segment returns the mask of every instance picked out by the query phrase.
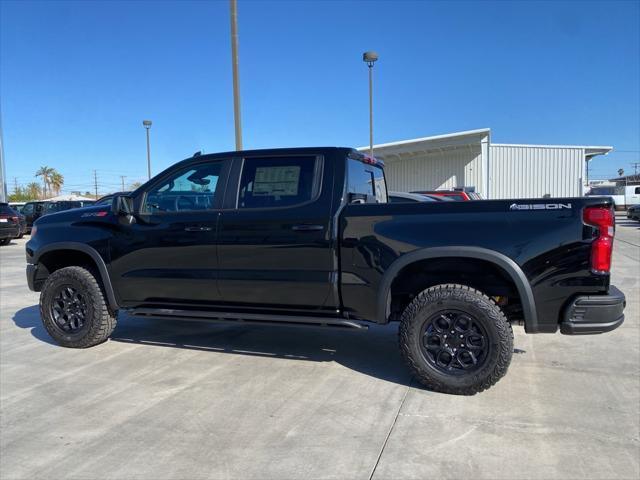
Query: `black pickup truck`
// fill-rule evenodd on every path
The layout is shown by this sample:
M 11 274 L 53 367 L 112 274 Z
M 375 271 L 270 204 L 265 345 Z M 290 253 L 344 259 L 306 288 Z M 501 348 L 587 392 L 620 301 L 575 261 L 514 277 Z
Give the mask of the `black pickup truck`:
M 353 328 L 398 321 L 401 353 L 416 379 L 433 390 L 470 395 L 490 387 L 506 373 L 513 351 L 512 322 L 523 323 L 526 333 L 586 334 L 608 332 L 623 323 L 624 295 L 610 283 L 610 268 L 615 224 L 611 198 L 569 198 L 456 202 L 388 203 L 383 163 L 349 148 L 293 148 L 198 155 L 171 166 L 132 193 L 114 196 L 113 203 L 46 215 L 37 221 L 26 247 L 28 287 L 41 292 L 40 311 L 46 330 L 62 346 L 83 348 L 105 341 L 116 326 L 117 310 L 124 310 L 134 317 Z

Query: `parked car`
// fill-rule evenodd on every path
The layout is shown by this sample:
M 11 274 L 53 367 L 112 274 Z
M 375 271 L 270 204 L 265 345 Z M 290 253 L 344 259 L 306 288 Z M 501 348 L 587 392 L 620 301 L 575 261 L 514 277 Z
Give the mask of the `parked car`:
M 634 185 L 617 185 L 599 185 L 591 188 L 586 194 L 586 196 L 604 196 L 611 197 L 614 202 L 614 207 L 618 210 L 624 210 L 630 206 L 640 203 L 640 186 Z
M 444 190 L 418 191 L 414 191 L 410 193 L 434 196 L 445 198 L 456 201 L 460 201 L 481 200 L 482 198 L 479 194 L 472 190 L 468 190 L 461 188 L 462 189 Z
M 62 201 L 45 202 L 43 206 L 44 207 L 42 215 L 45 215 L 71 209 L 80 208 L 91 205 L 95 203 L 94 201 L 69 201 L 66 200 Z
M 43 214 L 44 207 L 45 201 L 31 201 L 26 203 L 22 208 L 21 213 L 25 216 L 26 224 L 26 233 L 30 233 L 34 222 Z
M 26 245 L 28 286 L 40 292 L 40 310 L 45 328 L 58 344 L 79 349 L 104 342 L 115 328 L 118 309 L 127 311 L 133 318 L 191 320 L 267 325 L 294 325 L 357 329 L 398 320 L 401 353 L 416 379 L 431 389 L 458 394 L 473 394 L 493 386 L 507 371 L 513 352 L 512 322 L 523 322 L 527 334 L 560 332 L 566 335 L 607 332 L 623 324 L 625 295 L 609 283 L 615 219 L 610 198 L 573 198 L 452 202 L 388 203 L 382 162 L 349 148 L 293 148 L 212 154 L 189 158 L 165 170 L 131 194 L 116 196 L 110 205 L 100 205 L 43 216 L 35 223 L 35 232 Z
M 20 236 L 22 232 L 19 215 L 16 211 L 9 207 L 8 203 L 0 203 L 0 245 L 6 245 L 10 243 L 12 239 Z
M 21 213 L 21 211 L 26 202 L 8 202 L 9 206 L 15 210 Z
M 640 221 L 640 204 L 636 205 L 634 205 L 628 208 L 627 213 L 627 218 Z

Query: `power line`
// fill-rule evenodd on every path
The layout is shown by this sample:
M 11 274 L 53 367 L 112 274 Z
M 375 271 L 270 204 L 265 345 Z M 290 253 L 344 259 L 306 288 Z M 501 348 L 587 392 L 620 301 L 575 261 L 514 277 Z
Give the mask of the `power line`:
M 93 171 L 94 175 L 94 179 L 95 193 L 96 200 L 98 197 L 98 188 L 97 171 L 95 170 Z

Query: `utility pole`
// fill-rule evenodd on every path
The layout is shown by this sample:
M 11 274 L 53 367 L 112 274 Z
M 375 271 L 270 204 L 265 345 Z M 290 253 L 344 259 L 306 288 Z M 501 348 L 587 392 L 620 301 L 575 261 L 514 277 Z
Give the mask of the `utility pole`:
M 125 189 L 125 180 L 126 176 L 120 176 L 122 185 L 122 190 L 120 191 L 124 191 Z
M 242 135 L 240 103 L 239 71 L 238 73 L 238 40 L 237 17 L 237 0 L 230 0 L 231 41 L 232 51 L 233 94 L 234 102 L 235 143 L 237 152 L 243 149 Z
M 151 170 L 150 147 L 150 128 L 152 124 L 152 120 L 143 120 L 143 126 L 146 130 L 146 137 L 147 155 L 148 177 L 149 180 L 151 177 Z
M 95 198 L 98 199 L 98 187 L 97 174 L 97 170 L 94 170 L 94 182 L 95 194 Z
M 14 177 L 14 193 L 18 194 L 18 186 L 17 177 Z
M 378 59 L 378 54 L 373 51 L 368 51 L 363 54 L 363 61 L 367 64 L 369 73 L 369 122 L 370 150 L 369 148 L 370 157 L 373 158 L 373 68 L 374 64 Z
M 638 173 L 638 168 L 640 168 L 640 162 L 635 162 L 630 164 L 634 167 L 634 175 L 637 175 Z

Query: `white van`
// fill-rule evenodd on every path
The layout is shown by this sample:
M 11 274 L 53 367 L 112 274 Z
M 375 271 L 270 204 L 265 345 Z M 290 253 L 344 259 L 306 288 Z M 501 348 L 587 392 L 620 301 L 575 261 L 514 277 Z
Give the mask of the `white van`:
M 635 185 L 631 186 L 626 186 L 622 188 L 624 188 L 625 203 L 626 208 L 631 207 L 629 206 L 640 204 L 640 185 Z
M 612 197 L 614 201 L 614 204 L 617 210 L 624 210 L 629 206 L 640 203 L 640 185 L 626 186 L 605 185 L 603 186 L 593 186 L 586 195 L 589 196 L 605 196 Z

